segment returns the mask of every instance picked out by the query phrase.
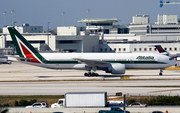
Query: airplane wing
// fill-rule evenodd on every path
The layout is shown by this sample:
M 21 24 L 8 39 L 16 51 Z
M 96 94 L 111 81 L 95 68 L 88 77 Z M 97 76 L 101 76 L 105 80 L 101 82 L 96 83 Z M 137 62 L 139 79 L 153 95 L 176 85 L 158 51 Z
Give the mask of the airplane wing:
M 96 60 L 83 59 L 79 58 L 75 58 L 73 59 L 83 63 L 87 64 L 87 66 L 94 67 L 108 67 L 109 63 L 108 62 L 104 62 Z

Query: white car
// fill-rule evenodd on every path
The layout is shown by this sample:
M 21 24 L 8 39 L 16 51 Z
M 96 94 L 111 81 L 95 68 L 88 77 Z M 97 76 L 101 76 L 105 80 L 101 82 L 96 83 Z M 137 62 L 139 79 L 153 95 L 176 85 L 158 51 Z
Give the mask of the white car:
M 26 108 L 48 108 L 48 104 L 45 102 L 37 102 L 29 106 L 26 106 Z
M 139 102 L 135 102 L 131 104 L 130 103 L 129 107 L 147 107 L 147 104 L 144 104 Z

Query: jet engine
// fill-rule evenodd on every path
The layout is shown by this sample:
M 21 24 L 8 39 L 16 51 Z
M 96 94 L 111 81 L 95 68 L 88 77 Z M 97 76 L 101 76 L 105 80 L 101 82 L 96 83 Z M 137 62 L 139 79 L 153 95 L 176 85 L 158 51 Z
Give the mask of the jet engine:
M 125 72 L 125 65 L 124 64 L 116 63 L 111 63 L 106 71 L 106 73 L 119 74 L 124 74 Z

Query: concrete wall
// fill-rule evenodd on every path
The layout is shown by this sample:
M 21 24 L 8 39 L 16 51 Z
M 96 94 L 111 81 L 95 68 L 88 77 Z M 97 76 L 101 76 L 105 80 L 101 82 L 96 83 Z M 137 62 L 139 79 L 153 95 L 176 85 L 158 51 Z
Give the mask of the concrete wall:
M 100 44 L 100 52 L 127 52 L 131 52 L 130 48 L 130 44 Z M 102 50 L 103 51 L 101 51 L 101 50 Z
M 23 36 L 27 39 L 25 40 L 32 41 L 45 41 L 45 43 L 32 43 L 32 45 L 36 48 L 41 51 L 45 51 L 47 49 L 48 43 L 48 36 L 46 35 L 30 35 L 30 36 L 28 35 Z M 6 45 L 3 42 L 8 41 L 12 41 L 11 37 L 9 36 L 11 35 L 7 35 L 5 36 L 0 36 L 0 47 L 7 47 L 11 46 L 9 47 L 15 46 L 12 44 Z M 54 35 L 49 35 L 49 45 L 51 49 L 51 50 L 55 51 L 56 49 L 56 36 Z M 6 43 L 7 44 L 9 43 Z
M 49 35 L 49 44 L 50 50 L 55 51 L 56 51 L 56 36 L 54 35 Z
M 80 27 L 72 26 L 68 26 L 70 27 L 57 27 L 57 35 L 60 36 L 74 36 L 79 35 L 80 29 Z
M 149 15 L 135 15 L 137 16 L 133 16 L 133 24 L 145 24 L 149 23 Z
M 135 36 L 135 34 L 104 34 L 104 38 L 102 39 L 107 40 L 120 40 L 127 39 L 129 41 L 137 40 L 138 42 L 140 40 L 140 36 Z
M 83 52 L 99 52 L 99 36 L 84 36 L 83 39 Z
M 160 45 L 169 52 L 178 52 L 180 51 L 180 47 L 179 43 L 134 43 L 130 44 L 122 43 L 112 43 L 108 44 L 100 44 L 100 52 L 159 52 L 156 50 L 155 49 L 154 45 Z
M 9 108 L 9 113 L 98 113 L 99 110 L 110 110 L 110 108 L 106 107 L 108 108 Z M 165 112 L 167 109 L 168 113 L 180 113 L 180 108 L 178 107 L 167 107 L 157 106 L 155 107 L 139 108 L 126 108 L 127 111 L 130 111 L 130 113 L 149 113 L 153 111 L 161 111 Z
M 15 29 L 20 33 L 41 33 L 43 31 L 43 27 L 41 26 L 17 26 L 19 27 L 15 26 Z M 8 35 L 9 32 L 7 28 L 8 27 L 3 27 L 3 33 L 7 33 Z

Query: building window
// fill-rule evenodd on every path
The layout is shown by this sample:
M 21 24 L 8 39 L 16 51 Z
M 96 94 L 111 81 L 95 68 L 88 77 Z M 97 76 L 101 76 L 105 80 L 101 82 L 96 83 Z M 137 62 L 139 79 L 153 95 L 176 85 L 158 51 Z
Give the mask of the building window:
M 105 52 L 107 52 L 107 48 L 105 48 Z
M 144 51 L 146 51 L 146 48 L 144 48 Z
M 112 50 L 110 47 L 109 51 L 111 52 Z
M 149 52 L 150 51 L 153 49 L 149 48 Z
M 172 49 L 173 48 L 169 48 L 170 52 Z
M 58 42 L 60 43 L 58 44 L 68 44 L 75 43 L 75 41 L 71 40 L 63 40 Z
M 141 51 L 141 48 L 139 48 L 139 51 Z
M 177 51 L 177 48 L 174 48 L 175 51 Z
M 121 48 L 119 48 L 119 51 L 121 51 Z
M 137 51 L 135 47 L 134 50 L 135 51 Z
M 126 51 L 126 48 L 123 48 L 123 51 Z

